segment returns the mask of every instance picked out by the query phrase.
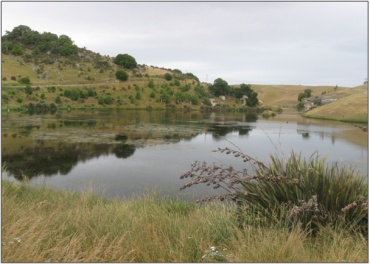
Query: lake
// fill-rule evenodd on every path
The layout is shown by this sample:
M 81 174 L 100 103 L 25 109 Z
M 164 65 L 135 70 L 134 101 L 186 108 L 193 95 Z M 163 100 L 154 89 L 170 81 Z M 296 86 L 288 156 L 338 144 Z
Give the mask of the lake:
M 368 134 L 352 124 L 333 121 L 327 121 L 304 118 L 293 112 L 285 112 L 267 120 L 254 114 L 238 113 L 208 113 L 192 112 L 117 110 L 91 110 L 85 111 L 58 112 L 54 114 L 35 115 L 13 112 L 2 112 L 2 163 L 6 168 L 1 177 L 16 182 L 21 182 L 26 176 L 30 185 L 45 185 L 57 189 L 76 191 L 91 189 L 103 197 L 116 198 L 128 198 L 155 193 L 167 197 L 193 200 L 205 195 L 217 194 L 217 190 L 201 185 L 180 191 L 179 188 L 190 180 L 180 180 L 181 175 L 191 169 L 191 164 L 197 160 L 240 167 L 245 166 L 243 162 L 232 156 L 212 151 L 220 147 L 239 148 L 248 155 L 268 164 L 270 153 L 289 156 L 292 151 L 301 154 L 308 159 L 316 151 L 320 157 L 327 157 L 329 163 L 336 162 L 353 166 L 367 176 L 368 172 Z

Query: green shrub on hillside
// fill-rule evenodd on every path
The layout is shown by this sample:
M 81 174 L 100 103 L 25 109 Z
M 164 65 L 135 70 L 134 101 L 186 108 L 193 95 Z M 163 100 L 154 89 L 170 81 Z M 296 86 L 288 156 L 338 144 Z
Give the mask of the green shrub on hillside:
M 116 78 L 119 80 L 123 81 L 127 81 L 128 79 L 128 75 L 125 71 L 121 70 L 117 70 L 115 74 Z
M 168 81 L 171 81 L 173 77 L 172 76 L 171 74 L 167 73 L 165 74 L 164 75 L 164 79 Z
M 30 78 L 28 77 L 25 77 L 21 78 L 17 81 L 22 84 L 29 85 L 31 84 Z
M 29 85 L 28 84 L 25 88 L 25 93 L 28 95 L 32 95 L 33 91 L 32 87 Z

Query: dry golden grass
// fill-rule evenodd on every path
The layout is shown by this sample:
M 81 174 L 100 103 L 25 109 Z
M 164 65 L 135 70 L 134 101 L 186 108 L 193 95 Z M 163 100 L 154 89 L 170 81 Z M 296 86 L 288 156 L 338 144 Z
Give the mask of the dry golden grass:
M 198 207 L 193 204 L 159 198 L 154 195 L 125 201 L 100 199 L 88 192 L 77 194 L 55 191 L 45 188 L 30 188 L 25 185 L 14 185 L 2 180 L 2 262 L 218 262 L 339 262 L 366 262 L 368 255 L 367 241 L 359 237 L 348 236 L 344 231 L 340 232 L 327 228 L 323 234 L 312 240 L 299 229 L 291 231 L 275 227 L 247 227 L 241 230 L 236 227 L 233 212 L 219 204 Z M 209 251 L 212 246 L 216 247 L 218 253 Z
M 299 93 L 301 93 L 306 89 L 312 89 L 312 96 L 320 96 L 324 91 L 328 95 L 336 94 L 341 93 L 346 93 L 349 88 L 339 87 L 335 90 L 335 86 L 314 86 L 292 85 L 251 85 L 253 90 L 254 90 L 258 93 L 258 97 L 265 105 L 277 107 L 279 106 L 284 107 L 289 107 L 293 108 L 296 107 Z
M 331 103 L 311 110 L 304 114 L 304 116 L 308 117 L 326 119 L 332 119 L 345 121 L 360 122 L 368 122 L 368 89 L 367 84 L 359 87 L 351 89 L 346 90 L 347 96 L 341 98 L 336 101 Z

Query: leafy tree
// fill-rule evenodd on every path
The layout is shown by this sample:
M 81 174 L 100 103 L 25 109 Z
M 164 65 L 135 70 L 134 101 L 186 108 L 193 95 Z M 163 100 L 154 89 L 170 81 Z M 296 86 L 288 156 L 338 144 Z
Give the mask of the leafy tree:
M 251 107 L 253 107 L 257 105 L 258 103 L 258 99 L 257 97 L 258 95 L 259 94 L 253 91 L 249 94 L 247 101 L 247 105 Z
M 230 91 L 230 88 L 227 82 L 224 80 L 220 78 L 219 78 L 214 81 L 214 83 L 209 88 L 210 91 L 214 96 L 229 95 Z
M 128 76 L 127 72 L 126 72 L 122 70 L 117 70 L 115 74 L 115 75 L 117 79 L 122 81 L 126 81 L 128 80 Z
M 303 98 L 307 98 L 311 97 L 312 93 L 312 90 L 310 89 L 305 89 L 304 92 L 299 94 L 298 97 L 298 101 L 301 102 Z
M 305 93 L 299 93 L 298 97 L 298 101 L 301 102 L 304 97 L 305 99 Z
M 307 98 L 311 97 L 312 91 L 311 89 L 305 89 L 304 92 L 306 96 L 306 98 Z
M 137 67 L 137 63 L 134 57 L 133 57 L 128 54 L 118 54 L 113 61 L 116 64 L 128 69 L 133 69 L 133 68 Z

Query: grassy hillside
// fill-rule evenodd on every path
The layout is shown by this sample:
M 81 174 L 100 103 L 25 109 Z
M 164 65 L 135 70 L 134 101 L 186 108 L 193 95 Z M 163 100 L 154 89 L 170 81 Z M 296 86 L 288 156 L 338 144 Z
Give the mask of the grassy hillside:
M 202 106 L 211 104 L 210 98 L 214 97 L 208 90 L 209 84 L 199 82 L 198 78 L 191 73 L 183 73 L 177 69 L 168 69 L 140 64 L 131 69 L 124 69 L 128 74 L 128 81 L 118 81 L 115 75 L 116 71 L 122 68 L 114 63 L 114 58 L 77 47 L 69 37 L 45 32 L 41 34 L 25 26 L 19 26 L 9 33 L 2 36 L 2 110 L 13 109 L 28 109 L 30 104 L 50 104 L 55 103 L 58 109 L 81 108 L 145 108 L 150 107 L 163 109 L 167 107 L 182 109 L 190 109 L 199 110 Z M 251 88 L 258 93 L 258 99 L 262 101 L 259 105 L 274 108 L 296 108 L 298 95 L 306 89 L 312 89 L 312 96 L 325 95 L 338 100 L 333 103 L 313 110 L 304 115 L 310 117 L 334 119 L 348 121 L 367 122 L 367 88 L 359 87 L 355 89 L 333 86 L 274 85 L 257 85 L 252 84 Z M 232 97 L 226 97 L 226 101 L 216 97 L 214 103 L 233 108 L 243 107 L 243 102 Z M 32 91 L 25 92 L 25 83 L 21 84 L 22 78 L 29 78 L 32 87 Z M 68 93 L 80 93 L 81 96 L 71 98 Z M 90 91 L 90 96 L 83 95 Z M 355 108 L 353 102 L 357 103 Z
M 336 101 L 326 105 L 319 107 L 313 109 L 305 113 L 304 116 L 313 118 L 330 119 L 345 121 L 360 122 L 368 122 L 368 89 L 367 85 L 363 85 L 352 89 L 347 89 L 341 92 L 345 95 Z

